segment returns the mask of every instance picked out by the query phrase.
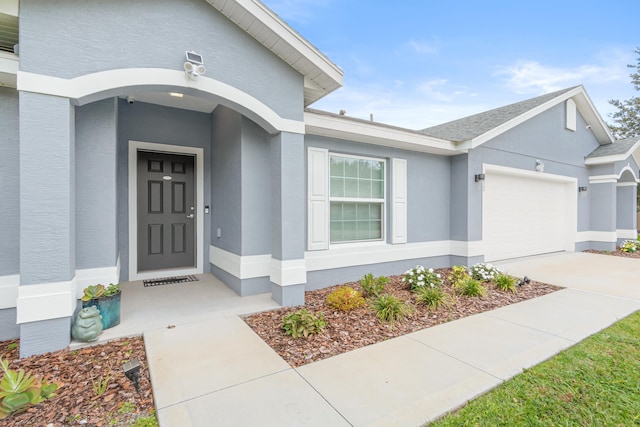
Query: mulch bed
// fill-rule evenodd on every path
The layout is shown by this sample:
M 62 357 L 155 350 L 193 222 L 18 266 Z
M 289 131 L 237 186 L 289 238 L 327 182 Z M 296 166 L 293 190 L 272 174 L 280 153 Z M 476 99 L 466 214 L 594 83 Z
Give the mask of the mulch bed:
M 255 314 L 245 317 L 245 322 L 269 345 L 285 360 L 294 367 L 317 361 L 395 337 L 468 316 L 540 296 L 562 289 L 556 286 L 532 281 L 528 284 L 519 288 L 516 293 L 501 291 L 491 284 L 487 284 L 488 292 L 484 298 L 456 297 L 456 302 L 448 308 L 442 307 L 435 311 L 429 311 L 425 306 L 418 304 L 414 293 L 408 290 L 401 276 L 392 276 L 385 290 L 389 294 L 410 302 L 414 309 L 413 314 L 401 322 L 396 322 L 393 327 L 380 321 L 370 309 L 363 307 L 347 312 L 335 310 L 325 303 L 326 296 L 339 286 L 347 285 L 360 291 L 362 286 L 357 282 L 347 283 L 305 293 L 305 308 L 315 314 L 323 311 L 327 324 L 322 333 L 304 338 L 293 338 L 285 334 L 281 327 L 281 322 L 284 315 L 298 310 L 302 307 L 285 308 Z M 452 285 L 446 279 L 442 289 L 449 293 L 453 293 Z M 452 269 L 435 269 L 445 279 Z
M 640 260 L 640 252 L 625 252 L 621 251 L 619 247 L 614 251 L 604 251 L 586 250 L 583 252 L 598 254 L 602 254 L 616 256 L 631 258 L 639 258 Z
M 57 396 L 19 414 L 15 414 L 0 421 L 0 426 L 37 426 L 48 427 L 71 426 L 127 426 L 138 418 L 154 414 L 153 396 L 148 371 L 143 339 L 137 337 L 120 339 L 104 344 L 72 351 L 62 350 L 19 360 L 18 340 L 0 342 L 0 357 L 6 361 L 10 361 L 9 368 L 14 370 L 23 369 L 41 379 L 64 383 L 57 392 Z M 140 393 L 137 393 L 132 383 L 124 374 L 122 364 L 131 359 L 139 359 L 141 366 Z M 93 383 L 110 377 L 106 391 L 100 395 L 95 394 Z

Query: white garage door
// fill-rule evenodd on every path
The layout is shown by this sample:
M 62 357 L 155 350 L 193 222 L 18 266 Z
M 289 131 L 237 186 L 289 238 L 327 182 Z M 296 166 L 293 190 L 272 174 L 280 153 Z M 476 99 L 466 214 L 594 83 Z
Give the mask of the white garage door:
M 551 180 L 549 175 L 542 176 L 498 173 L 487 171 L 483 196 L 483 239 L 486 261 L 492 261 L 569 250 L 574 250 L 576 225 L 576 210 L 577 198 L 575 182 L 558 181 Z

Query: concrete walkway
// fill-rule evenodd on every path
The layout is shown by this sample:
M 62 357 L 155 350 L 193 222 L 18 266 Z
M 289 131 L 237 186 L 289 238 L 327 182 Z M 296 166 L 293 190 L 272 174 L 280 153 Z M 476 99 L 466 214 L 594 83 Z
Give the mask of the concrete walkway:
M 567 287 L 555 293 L 427 329 L 294 369 L 287 364 L 235 314 L 148 332 L 144 336 L 160 426 L 415 426 L 430 421 L 482 394 L 509 378 L 640 309 L 640 260 L 582 253 L 563 253 L 495 264 L 509 273 Z

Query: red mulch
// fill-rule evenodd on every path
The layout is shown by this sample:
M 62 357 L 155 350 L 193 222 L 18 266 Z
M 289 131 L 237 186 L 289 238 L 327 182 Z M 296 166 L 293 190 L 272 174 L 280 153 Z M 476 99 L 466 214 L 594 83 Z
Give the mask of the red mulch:
M 120 339 L 103 344 L 72 351 L 64 350 L 30 357 L 19 360 L 18 340 L 0 342 L 0 357 L 6 361 L 10 361 L 9 369 L 22 369 L 42 379 L 64 383 L 57 392 L 57 396 L 19 414 L 15 414 L 0 421 L 0 426 L 40 426 L 44 427 L 75 426 L 117 426 L 128 425 L 139 417 L 148 416 L 154 413 L 153 397 L 148 371 L 143 339 L 137 337 Z M 138 359 L 141 365 L 140 390 L 139 395 L 130 380 L 124 375 L 122 364 L 131 359 Z M 95 392 L 92 380 L 96 382 L 110 376 L 106 391 L 98 397 Z
M 392 276 L 384 291 L 411 303 L 414 309 L 413 314 L 401 322 L 396 322 L 393 327 L 380 321 L 368 307 L 363 307 L 347 312 L 335 310 L 325 303 L 326 296 L 339 286 L 305 292 L 305 308 L 315 314 L 322 311 L 328 324 L 321 334 L 295 339 L 285 334 L 281 327 L 282 316 L 297 310 L 302 307 L 284 308 L 247 316 L 244 320 L 259 336 L 293 367 L 300 366 L 395 337 L 464 317 L 512 304 L 559 290 L 559 287 L 533 281 L 518 289 L 517 293 L 501 291 L 491 284 L 487 284 L 488 292 L 485 298 L 471 298 L 463 296 L 457 296 L 455 304 L 448 308 L 442 307 L 435 311 L 430 311 L 422 305 L 417 304 L 415 296 L 401 280 L 402 276 Z M 436 269 L 444 279 L 449 275 L 451 269 Z M 443 289 L 449 293 L 453 293 L 451 284 L 446 279 Z M 358 290 L 362 290 L 358 282 L 344 284 Z

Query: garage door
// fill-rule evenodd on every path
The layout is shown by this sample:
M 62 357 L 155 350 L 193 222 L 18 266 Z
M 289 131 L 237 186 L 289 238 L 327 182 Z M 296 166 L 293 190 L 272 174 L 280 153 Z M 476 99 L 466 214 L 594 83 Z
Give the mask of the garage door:
M 487 171 L 484 185 L 483 200 L 483 239 L 486 261 L 492 261 L 569 250 L 574 250 L 576 225 L 576 210 L 577 196 L 575 182 L 566 182 L 567 178 L 557 177 L 566 181 L 558 181 L 546 174 L 542 177 L 537 175 L 500 173 Z

